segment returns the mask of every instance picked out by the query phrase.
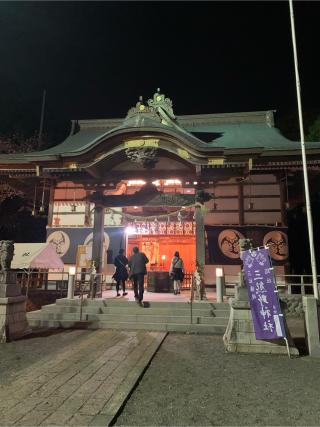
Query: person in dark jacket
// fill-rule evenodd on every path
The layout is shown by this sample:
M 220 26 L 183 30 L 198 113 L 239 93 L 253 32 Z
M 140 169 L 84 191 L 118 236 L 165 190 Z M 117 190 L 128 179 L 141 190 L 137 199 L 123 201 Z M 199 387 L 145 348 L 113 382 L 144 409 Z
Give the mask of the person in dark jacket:
M 130 276 L 133 281 L 134 293 L 136 301 L 143 307 L 143 303 L 144 283 L 144 276 L 147 272 L 146 265 L 149 261 L 147 257 L 143 252 L 139 252 L 139 248 L 134 246 L 133 250 L 133 254 L 129 260 Z
M 128 278 L 128 273 L 127 269 L 128 261 L 124 254 L 124 249 L 120 249 L 119 254 L 115 257 L 114 264 L 116 266 L 116 270 L 113 276 L 116 282 L 116 286 L 117 296 L 120 296 L 119 290 L 121 285 L 122 287 L 123 296 L 127 295 L 127 293 L 125 290 L 125 283 Z

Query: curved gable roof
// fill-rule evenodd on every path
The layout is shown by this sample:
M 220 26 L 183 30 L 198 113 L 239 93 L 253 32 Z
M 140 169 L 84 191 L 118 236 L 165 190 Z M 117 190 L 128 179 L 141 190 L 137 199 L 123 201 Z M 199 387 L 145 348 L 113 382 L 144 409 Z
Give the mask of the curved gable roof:
M 172 101 L 164 96 L 159 90 L 146 104 L 142 99 L 133 107 L 129 110 L 125 119 L 113 119 L 85 120 L 79 121 L 80 130 L 76 133 L 68 136 L 63 142 L 46 150 L 28 153 L 1 155 L 0 160 L 4 162 L 50 160 L 59 158 L 76 156 L 87 152 L 101 143 L 106 142 L 114 136 L 144 132 L 149 136 L 156 135 L 166 135 L 172 139 L 176 138 L 178 144 L 184 145 L 187 150 L 194 150 L 204 157 L 210 152 L 212 156 L 218 151 L 227 154 L 239 150 L 266 152 L 288 151 L 293 153 L 300 149 L 300 142 L 288 140 L 274 126 L 273 111 L 266 111 L 235 113 L 175 116 L 172 109 Z M 311 150 L 315 149 L 320 150 L 320 142 L 308 142 L 305 147 Z
M 80 121 L 80 131 L 56 146 L 38 153 L 44 155 L 78 153 L 85 151 L 98 142 L 118 132 L 140 130 L 163 132 L 183 139 L 195 148 L 205 151 L 216 148 L 227 149 L 249 149 L 260 148 L 266 150 L 296 150 L 300 148 L 300 141 L 293 141 L 286 138 L 266 118 L 270 115 L 270 110 L 261 112 L 245 113 L 184 116 L 178 116 L 178 126 L 172 127 L 155 121 L 146 116 L 132 117 L 121 122 L 118 118 L 109 121 L 114 125 L 110 129 L 108 120 L 94 121 Z M 306 147 L 310 149 L 320 149 L 320 142 L 307 142 Z

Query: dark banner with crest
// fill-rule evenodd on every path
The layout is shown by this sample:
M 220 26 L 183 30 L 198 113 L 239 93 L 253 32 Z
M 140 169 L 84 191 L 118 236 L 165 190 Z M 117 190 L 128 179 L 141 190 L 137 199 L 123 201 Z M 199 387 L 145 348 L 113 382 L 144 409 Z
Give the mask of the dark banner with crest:
M 75 264 L 78 245 L 92 245 L 93 235 L 93 229 L 85 227 L 62 227 L 60 228 L 57 227 L 53 228 L 47 228 L 47 241 L 54 245 L 57 253 L 62 259 L 65 264 Z M 107 256 L 107 262 L 112 264 L 115 256 L 117 255 L 120 248 L 124 248 L 125 242 L 124 227 L 106 227 L 104 235 L 104 246 Z
M 206 264 L 241 264 L 240 255 L 239 240 L 243 238 L 249 238 L 253 240 L 253 246 L 255 247 L 268 245 L 270 248 L 270 255 L 275 265 L 284 265 L 288 260 L 288 240 L 286 227 L 250 226 L 205 226 L 206 238 Z

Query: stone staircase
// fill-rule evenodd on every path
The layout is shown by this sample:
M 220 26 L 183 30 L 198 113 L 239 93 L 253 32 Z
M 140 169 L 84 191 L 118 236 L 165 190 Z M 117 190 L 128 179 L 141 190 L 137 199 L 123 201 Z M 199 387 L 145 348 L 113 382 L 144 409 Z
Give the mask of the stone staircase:
M 215 334 L 221 334 L 225 332 L 229 317 L 229 305 L 225 303 L 213 303 L 205 301 L 192 303 L 192 324 L 191 320 L 191 308 L 189 302 L 146 302 L 144 309 L 135 302 L 125 300 L 99 299 L 94 300 L 84 299 L 82 307 L 82 316 L 80 320 L 80 299 L 58 299 L 55 304 L 43 306 L 41 310 L 30 312 L 26 315 L 31 328 L 77 328 L 81 327 L 91 329 L 108 329 L 164 331 Z

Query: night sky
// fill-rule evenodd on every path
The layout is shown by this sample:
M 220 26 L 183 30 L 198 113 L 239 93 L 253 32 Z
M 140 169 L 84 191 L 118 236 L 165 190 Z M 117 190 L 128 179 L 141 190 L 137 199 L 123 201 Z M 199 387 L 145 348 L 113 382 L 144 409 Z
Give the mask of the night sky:
M 216 113 L 277 109 L 280 116 L 296 110 L 296 99 L 288 1 L 278 2 L 45 2 L 0 2 L 0 115 L 0 133 L 9 132 L 12 128 L 37 129 L 39 125 L 42 91 L 47 89 L 47 98 L 45 130 L 67 123 L 71 119 L 124 117 L 128 109 L 136 103 L 139 95 L 149 98 L 158 87 L 173 100 L 175 114 Z M 320 2 L 295 2 L 295 14 L 304 110 L 320 112 L 320 96 L 319 71 L 317 67 L 318 45 L 320 38 Z

